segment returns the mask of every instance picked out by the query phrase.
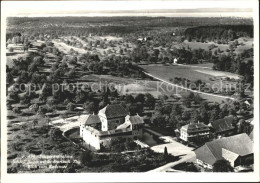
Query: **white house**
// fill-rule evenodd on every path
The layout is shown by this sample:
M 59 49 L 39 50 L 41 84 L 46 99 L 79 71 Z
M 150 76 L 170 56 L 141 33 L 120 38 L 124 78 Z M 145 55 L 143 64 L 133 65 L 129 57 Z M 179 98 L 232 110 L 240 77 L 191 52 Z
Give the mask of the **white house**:
M 177 60 L 178 62 L 177 58 L 174 58 L 173 63 L 176 64 L 177 64 Z
M 193 123 L 181 127 L 180 132 L 180 138 L 185 141 L 190 141 L 195 138 L 198 137 L 198 138 L 203 137 L 209 137 L 210 130 L 208 126 L 202 123 Z

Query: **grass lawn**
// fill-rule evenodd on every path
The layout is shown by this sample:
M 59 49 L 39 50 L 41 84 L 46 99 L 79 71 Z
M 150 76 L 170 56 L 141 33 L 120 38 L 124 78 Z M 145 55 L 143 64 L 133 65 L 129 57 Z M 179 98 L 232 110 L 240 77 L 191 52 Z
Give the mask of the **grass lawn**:
M 192 67 L 186 66 L 188 65 L 183 66 L 175 65 L 176 66 L 154 65 L 142 65 L 139 67 L 141 67 L 153 75 L 163 79 L 169 81 L 170 78 L 174 79 L 174 77 L 180 77 L 188 79 L 194 82 L 198 80 L 204 81 L 204 82 L 213 84 L 217 82 L 216 81 L 212 81 L 211 79 L 217 76 L 226 76 L 228 72 L 217 71 L 213 71 L 210 69 L 205 69 Z M 227 76 L 231 77 L 238 76 L 238 75 L 232 73 L 228 73 L 229 75 Z
M 169 82 L 170 78 L 174 79 L 174 77 L 180 77 L 188 79 L 192 82 L 194 82 L 198 80 L 200 80 L 206 83 L 210 86 L 218 87 L 222 84 L 223 88 L 229 84 L 233 86 L 235 83 L 235 81 L 223 81 L 219 78 L 222 76 L 227 76 L 227 73 L 229 77 L 233 76 L 233 77 L 238 75 L 230 73 L 219 71 L 214 71 L 210 69 L 205 69 L 192 67 L 186 66 L 188 65 L 182 66 L 177 65 L 173 66 L 167 66 L 158 64 L 158 65 L 154 64 L 152 65 L 143 65 L 139 67 L 141 67 L 147 72 L 157 77 L 165 80 Z M 168 95 L 176 94 L 185 95 L 190 92 L 183 89 L 175 87 L 170 86 L 165 83 L 164 82 L 161 86 L 160 82 L 156 82 L 157 84 L 153 83 L 149 83 L 150 88 L 151 87 L 157 87 L 157 89 L 161 92 Z M 204 95 L 199 95 L 203 98 L 214 102 L 221 102 L 225 99 L 219 97 L 215 97 Z

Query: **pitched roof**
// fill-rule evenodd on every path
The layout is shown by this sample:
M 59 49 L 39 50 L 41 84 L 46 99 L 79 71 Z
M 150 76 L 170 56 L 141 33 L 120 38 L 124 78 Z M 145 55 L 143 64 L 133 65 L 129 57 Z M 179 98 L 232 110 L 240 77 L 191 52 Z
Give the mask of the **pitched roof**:
M 134 115 L 136 116 L 130 116 L 129 119 L 132 124 L 140 124 L 144 123 L 144 122 L 140 116 L 138 115 Z
M 208 126 L 202 123 L 191 123 L 193 124 L 188 124 L 184 126 L 182 126 L 182 130 L 183 129 L 187 131 L 187 133 L 195 132 L 204 131 L 208 131 L 210 130 Z
M 85 125 L 89 125 L 94 124 L 101 123 L 101 121 L 98 115 L 91 115 L 93 114 L 89 115 L 87 119 L 86 120 Z
M 233 136 L 227 137 L 217 140 L 205 143 L 203 146 L 195 150 L 195 151 L 197 158 L 203 161 L 212 165 L 213 165 L 216 160 L 218 160 L 223 159 L 222 154 L 222 149 L 225 149 L 238 155 L 243 156 L 254 153 L 253 152 L 253 142 L 252 142 L 247 134 L 243 133 L 244 134 L 240 134 Z
M 108 105 L 99 111 L 99 113 L 101 113 L 105 114 L 105 115 L 108 119 L 121 117 L 125 117 L 127 114 L 127 112 L 124 107 L 118 104 L 110 104 L 112 105 Z
M 221 132 L 229 130 L 234 129 L 234 126 L 232 124 L 234 120 L 234 118 L 232 117 L 228 117 L 221 119 L 213 121 L 212 123 L 211 121 L 211 125 L 215 130 L 217 132 Z
M 234 162 L 239 156 L 239 155 L 230 151 L 223 148 L 222 149 L 222 157 L 230 161 L 230 162 Z
M 204 162 L 209 164 L 212 165 L 217 161 L 217 159 L 214 155 L 210 150 L 207 145 L 205 145 L 201 146 L 200 148 L 198 148 L 195 150 L 196 158 L 203 161 Z

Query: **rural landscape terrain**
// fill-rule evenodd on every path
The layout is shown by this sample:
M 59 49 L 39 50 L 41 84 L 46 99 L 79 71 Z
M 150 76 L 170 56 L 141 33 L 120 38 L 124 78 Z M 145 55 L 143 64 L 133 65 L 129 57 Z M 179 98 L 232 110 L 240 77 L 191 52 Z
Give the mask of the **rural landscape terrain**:
M 6 95 L 8 140 L 8 173 L 75 173 L 100 172 L 254 172 L 253 152 L 254 106 L 254 53 L 253 18 L 210 17 L 212 18 L 185 17 L 8 17 L 6 32 Z M 107 121 L 103 121 L 103 113 L 105 116 Z

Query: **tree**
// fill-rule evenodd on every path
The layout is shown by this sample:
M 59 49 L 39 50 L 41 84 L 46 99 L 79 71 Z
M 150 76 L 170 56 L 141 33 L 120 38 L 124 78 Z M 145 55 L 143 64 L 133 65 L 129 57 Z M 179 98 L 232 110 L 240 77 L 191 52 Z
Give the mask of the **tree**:
M 183 102 L 186 107 L 189 108 L 191 107 L 191 103 L 190 100 L 186 100 Z
M 47 117 L 46 120 L 47 124 L 49 125 L 51 121 L 50 117 Z
M 66 107 L 68 109 L 66 110 L 73 111 L 75 108 L 75 104 L 71 102 L 69 103 L 68 103 Z
M 8 51 L 11 52 L 15 51 L 14 50 L 14 48 L 13 47 L 9 47 Z
M 198 123 L 199 119 L 199 114 L 197 110 L 195 110 L 191 112 L 191 123 Z
M 98 108 L 96 103 L 92 102 L 87 102 L 89 103 L 84 103 L 83 107 L 87 112 L 89 114 L 95 113 L 96 112 Z
M 62 138 L 62 131 L 58 128 L 54 128 L 52 129 L 51 129 L 49 133 L 52 140 L 54 141 L 58 140 Z
M 191 115 L 189 111 L 187 110 L 185 110 L 182 114 L 182 119 L 185 120 L 189 120 L 190 119 L 190 115 Z
M 67 116 L 67 114 L 65 113 L 61 114 L 60 116 L 63 120 L 63 122 L 66 122 Z
M 31 122 L 33 122 L 34 129 L 35 127 L 38 123 L 38 121 L 39 120 L 35 119 Z
M 131 95 L 126 95 L 125 99 L 126 103 L 132 103 L 130 104 L 134 103 L 135 100 L 133 96 Z
M 19 93 L 15 91 L 11 91 L 9 94 L 9 100 L 14 102 L 15 103 L 19 102 L 20 98 L 18 94 Z
M 47 111 L 46 107 L 40 106 L 38 110 L 38 114 L 42 116 L 46 114 L 47 112 Z
M 144 94 L 139 94 L 135 97 L 135 101 L 138 102 L 144 103 L 145 102 L 145 98 Z
M 76 72 L 75 68 L 72 68 L 68 73 L 68 77 L 73 78 L 76 76 Z
M 220 160 L 217 160 L 213 165 L 213 172 L 233 172 L 234 170 L 233 168 L 230 164 L 230 162 L 224 159 Z
M 87 165 L 91 162 L 93 158 L 93 154 L 89 151 L 82 151 L 80 154 L 80 160 L 81 164 L 86 166 Z
M 148 94 L 145 94 L 145 103 L 144 101 L 145 105 L 145 106 L 150 107 L 148 108 L 153 109 L 155 105 L 155 99 L 150 93 L 146 93 Z
M 167 159 L 168 159 L 169 153 L 168 155 L 167 147 L 165 145 L 164 152 L 164 158 Z

